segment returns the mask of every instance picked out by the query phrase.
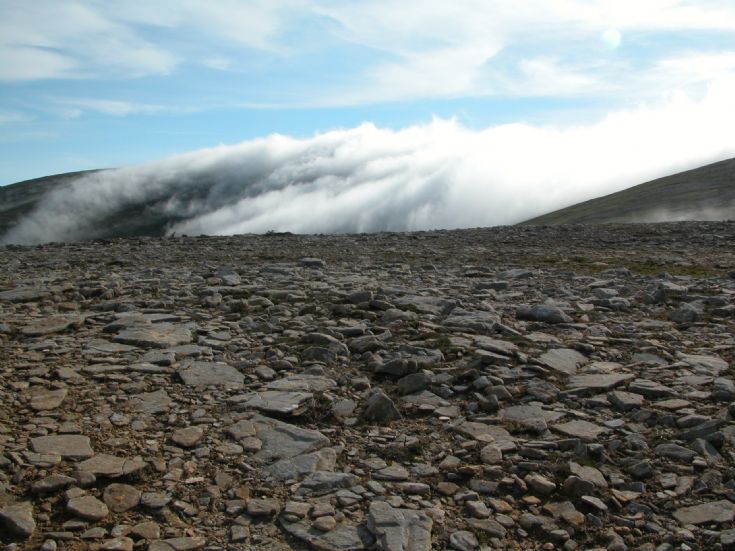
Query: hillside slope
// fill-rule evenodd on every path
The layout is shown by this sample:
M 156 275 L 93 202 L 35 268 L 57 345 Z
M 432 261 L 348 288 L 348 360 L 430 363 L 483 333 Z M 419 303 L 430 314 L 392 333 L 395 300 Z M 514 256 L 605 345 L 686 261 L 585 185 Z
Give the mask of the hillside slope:
M 522 222 L 527 225 L 587 224 L 702 220 L 721 220 L 735 218 L 735 158 L 733 158 L 654 180 L 605 196 L 580 203 Z
M 23 181 L 13 184 L 0 187 L 0 237 L 4 234 L 24 216 L 31 212 L 44 195 L 83 176 L 100 171 L 98 170 L 88 170 L 52 175 Z
M 169 225 L 187 218 L 186 208 L 181 212 L 171 212 L 168 206 L 173 202 L 188 204 L 203 200 L 217 182 L 217 178 L 195 175 L 181 181 L 174 194 L 169 189 L 161 189 L 148 195 L 145 200 L 134 196 L 115 203 L 95 214 L 65 211 L 58 213 L 63 217 L 78 216 L 82 233 L 70 240 L 143 236 L 164 236 Z M 60 174 L 29 180 L 6 186 L 0 187 L 0 243 L 4 242 L 4 236 L 44 201 L 53 201 L 53 194 L 73 185 L 94 189 L 94 182 L 85 181 L 85 177 L 105 170 L 101 169 Z M 69 235 L 59 235 L 57 239 L 61 241 L 69 241 Z M 220 203 L 212 202 L 215 207 Z M 223 197 L 220 202 L 227 200 Z M 46 219 L 39 222 L 46 223 Z

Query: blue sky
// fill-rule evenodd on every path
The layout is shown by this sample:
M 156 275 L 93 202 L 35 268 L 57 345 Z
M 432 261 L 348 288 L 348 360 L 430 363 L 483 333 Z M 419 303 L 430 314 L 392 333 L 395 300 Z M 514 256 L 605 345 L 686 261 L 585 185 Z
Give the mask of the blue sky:
M 276 133 L 302 138 L 336 129 L 352 129 L 364 122 L 395 131 L 450 118 L 463 128 L 480 132 L 515 122 L 561 132 L 606 127 L 611 150 L 619 136 L 603 123 L 611 118 L 661 128 L 660 117 L 681 121 L 680 130 L 707 134 L 704 146 L 672 148 L 672 161 L 640 167 L 641 177 L 674 167 L 735 154 L 735 145 L 728 119 L 712 115 L 735 104 L 735 42 L 735 3 L 730 0 L 530 0 L 515 3 L 504 0 L 349 1 L 331 0 L 106 1 L 0 0 L 0 185 L 53 173 L 145 163 L 186 151 L 239 142 Z M 709 126 L 681 126 L 704 118 Z

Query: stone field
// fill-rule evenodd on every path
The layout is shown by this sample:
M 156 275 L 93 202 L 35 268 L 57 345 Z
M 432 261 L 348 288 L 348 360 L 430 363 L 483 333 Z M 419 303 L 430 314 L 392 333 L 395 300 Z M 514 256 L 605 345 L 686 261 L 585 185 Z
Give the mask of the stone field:
M 613 226 L 512 227 L 399 234 L 304 236 L 274 233 L 257 236 L 145 238 L 0 248 L 0 549 L 190 551 L 194 550 L 285 549 L 424 551 L 626 549 L 661 551 L 735 548 L 735 222 Z

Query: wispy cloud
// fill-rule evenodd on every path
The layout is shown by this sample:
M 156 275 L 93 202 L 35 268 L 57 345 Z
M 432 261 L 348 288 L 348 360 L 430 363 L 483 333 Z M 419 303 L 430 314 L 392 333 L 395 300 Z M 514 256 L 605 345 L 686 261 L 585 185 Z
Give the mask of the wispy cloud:
M 34 120 L 33 116 L 27 113 L 15 110 L 0 110 L 0 125 L 18 123 L 28 122 Z
M 263 103 L 263 97 L 278 96 L 284 104 L 341 105 L 442 97 L 507 95 L 552 96 L 617 93 L 623 81 L 631 95 L 642 91 L 640 86 L 629 88 L 627 84 L 659 74 L 666 84 L 676 78 L 704 83 L 715 75 L 733 73 L 732 64 L 701 44 L 687 51 L 668 40 L 659 46 L 654 38 L 657 33 L 710 33 L 735 31 L 735 6 L 730 0 L 530 0 L 516 4 L 501 0 L 423 0 L 420 5 L 390 1 L 336 2 L 329 0 L 222 0 L 217 2 L 183 0 L 175 4 L 135 1 L 108 3 L 78 0 L 69 1 L 4 1 L 0 21 L 0 81 L 25 81 L 65 78 L 135 78 L 148 75 L 168 75 L 195 65 L 236 72 L 255 63 L 271 83 L 238 88 L 241 103 Z M 319 66 L 301 87 L 277 88 L 285 75 L 297 68 L 303 75 L 311 62 L 308 52 L 336 52 L 349 47 L 362 50 L 357 62 L 327 80 L 319 79 Z M 636 46 L 636 36 L 648 38 L 645 46 Z M 310 91 L 310 78 L 319 92 Z M 672 58 L 687 61 L 672 65 Z
M 89 98 L 57 98 L 53 101 L 62 107 L 60 113 L 66 118 L 75 118 L 82 115 L 85 111 L 90 111 L 115 116 L 124 116 L 136 114 L 152 114 L 164 112 L 172 112 L 174 108 L 167 106 L 151 104 L 139 103 L 117 100 Z
M 394 58 L 363 68 L 361 82 L 352 92 L 343 90 L 334 99 L 353 97 L 355 102 L 363 102 L 464 95 L 469 96 L 517 95 L 558 97 L 618 92 L 622 87 L 639 99 L 644 91 L 633 83 L 654 67 L 667 84 L 677 75 L 688 81 L 706 82 L 714 76 L 708 70 L 712 52 L 701 52 L 688 58 L 689 64 L 669 65 L 664 60 L 672 56 L 670 49 L 655 46 L 623 52 L 617 51 L 627 33 L 635 36 L 644 34 L 728 31 L 735 30 L 735 6 L 731 2 L 713 1 L 654 0 L 643 3 L 626 0 L 536 0 L 512 4 L 499 0 L 425 1 L 417 14 L 412 5 L 378 0 L 353 5 L 318 2 L 315 9 L 338 22 L 340 38 L 389 54 Z M 719 74 L 732 74 L 732 67 L 719 63 Z
M 148 41 L 134 27 L 115 21 L 98 4 L 89 2 L 56 2 L 49 0 L 39 0 L 32 2 L 9 1 L 3 3 L 0 21 L 0 79 L 7 81 L 16 81 L 64 78 L 88 78 L 100 75 L 134 77 L 150 74 L 167 74 L 179 63 L 175 54 Z

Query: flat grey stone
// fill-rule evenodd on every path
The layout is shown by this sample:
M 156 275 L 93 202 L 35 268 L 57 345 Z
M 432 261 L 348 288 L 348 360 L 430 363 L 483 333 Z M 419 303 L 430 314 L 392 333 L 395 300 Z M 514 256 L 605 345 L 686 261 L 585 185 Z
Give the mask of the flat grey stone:
M 723 377 L 714 378 L 712 393 L 714 398 L 720 401 L 731 402 L 735 400 L 735 381 L 729 378 Z
M 157 540 L 150 543 L 148 547 L 148 551 L 195 551 L 203 548 L 207 543 L 207 539 L 203 537 L 179 537 L 162 540 Z
M 494 444 L 488 444 L 481 449 L 480 454 L 481 461 L 485 464 L 498 464 L 502 462 L 503 456 L 502 449 Z
M 673 515 L 678 521 L 685 525 L 691 524 L 696 525 L 710 523 L 723 523 L 732 522 L 735 517 L 735 504 L 727 500 L 720 500 L 677 509 Z
M 69 512 L 77 516 L 86 520 L 98 521 L 108 516 L 109 510 L 105 503 L 90 495 L 83 495 L 85 496 L 76 497 L 69 500 L 66 507 Z
M 252 498 L 247 501 L 247 514 L 254 517 L 270 517 L 278 514 L 281 509 L 281 504 L 277 499 L 263 498 Z
M 406 468 L 399 464 L 394 464 L 375 471 L 372 477 L 375 480 L 388 481 L 395 482 L 408 480 L 409 476 L 409 472 Z
M 473 343 L 477 348 L 503 355 L 511 356 L 518 352 L 518 347 L 514 343 L 482 335 L 479 335 L 474 337 Z
M 22 538 L 29 538 L 35 533 L 36 525 L 33 514 L 33 508 L 31 502 L 23 502 L 5 506 L 0 509 L 0 525 L 4 525 L 10 534 Z
M 535 274 L 533 271 L 525 268 L 513 268 L 504 271 L 499 274 L 500 278 L 512 279 L 516 280 L 532 278 Z
M 30 399 L 30 407 L 35 411 L 40 411 L 53 410 L 60 406 L 68 394 L 68 390 L 64 388 L 53 390 L 43 390 L 39 392 L 35 392 Z
M 323 392 L 337 387 L 337 383 L 332 379 L 320 375 L 296 374 L 270 382 L 266 385 L 266 389 L 270 390 L 293 391 L 319 392 Z
M 244 419 L 230 426 L 225 430 L 230 436 L 236 440 L 240 440 L 251 437 L 255 437 L 257 433 L 255 423 L 248 419 Z
M 73 459 L 86 459 L 94 456 L 94 452 L 91 447 L 89 438 L 85 436 L 72 434 L 70 435 L 57 435 L 37 437 L 31 440 L 31 447 L 36 453 L 45 454 L 58 454 L 64 458 Z
M 190 361 L 182 363 L 181 367 L 176 372 L 185 384 L 191 386 L 242 386 L 245 376 L 236 369 L 228 364 L 221 362 Z
M 507 531 L 505 527 L 498 522 L 492 519 L 481 519 L 471 518 L 466 520 L 470 527 L 476 530 L 487 533 L 490 537 L 503 538 L 507 536 Z
M 54 474 L 34 482 L 31 487 L 31 492 L 34 494 L 46 494 L 55 492 L 64 489 L 77 483 L 76 479 L 68 476 L 58 474 Z
M 84 319 L 77 315 L 57 315 L 35 321 L 21 329 L 22 334 L 29 337 L 41 336 L 56 333 L 62 332 L 72 327 L 78 327 L 83 323 Z
M 135 346 L 111 342 L 103 339 L 94 339 L 87 342 L 83 352 L 87 354 L 99 355 L 103 354 L 103 355 L 123 353 L 133 351 L 137 349 Z
M 121 330 L 113 339 L 114 342 L 148 348 L 167 348 L 192 342 L 192 332 L 188 327 L 167 323 L 156 323 L 154 324 L 137 325 Z
M 601 471 L 596 468 L 591 466 L 581 465 L 574 462 L 570 462 L 569 465 L 570 472 L 582 480 L 590 483 L 599 488 L 606 488 L 608 485 L 607 481 Z
M 471 532 L 463 530 L 453 532 L 450 536 L 449 541 L 451 549 L 458 551 L 475 551 L 479 546 L 479 542 L 476 536 Z
M 730 529 L 720 532 L 720 542 L 723 546 L 735 546 L 735 529 Z M 731 548 L 727 547 L 725 548 Z
M 686 354 L 680 353 L 678 356 L 679 360 L 689 365 L 696 373 L 717 376 L 729 368 L 728 362 L 717 356 Z
M 94 547 L 98 551 L 133 551 L 135 543 L 133 539 L 125 536 L 103 540 L 99 545 Z
M 251 419 L 257 438 L 263 442 L 262 449 L 253 455 L 252 459 L 260 463 L 269 464 L 282 459 L 290 459 L 302 454 L 314 452 L 329 445 L 329 439 L 319 431 L 306 429 L 260 415 L 256 415 Z
M 37 453 L 29 451 L 24 451 L 23 456 L 27 462 L 37 467 L 45 468 L 54 466 L 60 463 L 62 459 L 61 455 L 55 452 L 44 454 Z
M 114 478 L 136 473 L 146 468 L 148 463 L 140 460 L 123 458 L 106 454 L 99 454 L 82 462 L 78 466 L 79 470 L 88 472 L 97 475 Z
M 401 395 L 412 394 L 423 391 L 429 387 L 431 383 L 431 378 L 424 372 L 419 372 L 410 374 L 403 377 L 397 382 L 398 390 Z
M 539 406 L 533 406 L 519 405 L 501 409 L 498 413 L 499 417 L 505 426 L 511 430 L 515 429 L 520 430 L 527 430 L 539 433 L 544 433 L 547 429 L 547 424 L 544 416 L 544 412 Z
M 229 403 L 237 404 L 242 407 L 252 408 L 257 409 L 265 413 L 271 413 L 296 416 L 303 414 L 309 407 L 313 399 L 313 394 L 308 392 L 295 392 L 271 390 L 253 392 L 237 396 L 227 399 Z
M 418 371 L 418 365 L 416 361 L 403 358 L 394 358 L 386 362 L 378 362 L 372 366 L 376 374 L 377 373 L 383 373 L 397 377 L 402 377 Z
M 402 310 L 399 308 L 388 308 L 383 314 L 383 316 L 380 321 L 385 325 L 389 325 L 398 321 L 415 321 L 420 318 L 417 313 L 406 310 Z M 349 346 L 352 350 L 352 345 Z M 364 338 L 363 336 L 358 338 Z
M 320 471 L 316 471 L 305 478 L 299 487 L 296 495 L 305 495 L 318 496 L 333 492 L 337 490 L 349 488 L 357 483 L 358 479 L 354 474 L 341 472 Z
M 164 389 L 159 389 L 157 391 L 135 395 L 128 401 L 128 407 L 131 411 L 150 414 L 155 414 L 169 411 L 171 405 L 173 401 Z
M 445 407 L 450 406 L 450 402 L 427 390 L 407 395 L 401 397 L 401 401 L 408 404 L 419 406 L 424 406 Z
M 137 363 L 131 364 L 128 367 L 129 371 L 136 373 L 153 374 L 167 374 L 172 373 L 173 370 L 169 367 L 154 364 L 150 363 L 141 362 Z
M 460 308 L 455 308 L 449 316 L 443 320 L 443 324 L 448 327 L 474 333 L 489 334 L 495 333 L 497 327 L 500 322 L 500 315 L 493 311 L 471 311 Z
M 689 462 L 697 455 L 694 451 L 674 443 L 669 442 L 660 444 L 654 448 L 654 454 L 670 459 Z
M 608 506 L 600 499 L 594 496 L 581 496 L 581 502 L 588 506 L 592 507 L 600 511 L 605 512 L 608 510 Z
M 267 467 L 267 471 L 273 476 L 282 481 L 292 480 L 296 480 L 316 471 L 330 471 L 334 470 L 337 459 L 337 453 L 334 448 L 328 447 L 314 452 L 301 454 L 294 457 L 279 460 Z
M 544 496 L 550 496 L 556 489 L 556 484 L 544 476 L 538 473 L 530 473 L 523 478 L 523 479 L 530 489 L 537 494 Z
M 385 394 L 382 390 L 376 390 L 366 401 L 363 409 L 360 415 L 361 420 L 367 422 L 375 422 L 380 424 L 384 424 L 402 417 L 391 398 Z
M 480 442 L 490 443 L 495 445 L 504 452 L 512 451 L 516 449 L 515 439 L 505 428 L 498 426 L 480 422 L 470 421 L 465 421 L 454 427 L 457 432 Z
M 553 430 L 574 438 L 579 438 L 586 441 L 593 442 L 601 435 L 609 431 L 608 429 L 592 423 L 582 420 L 574 420 L 564 423 L 551 426 L 552 430 Z
M 327 265 L 325 261 L 319 258 L 313 257 L 301 257 L 298 262 L 302 267 L 313 268 L 323 268 Z
M 579 367 L 588 362 L 587 358 L 582 354 L 572 349 L 561 348 L 549 350 L 538 358 L 541 363 L 552 370 L 568 375 L 575 375 Z
M 448 314 L 456 305 L 455 301 L 441 297 L 410 295 L 406 295 L 393 300 L 394 304 L 404 309 L 408 309 L 419 313 L 439 316 Z
M 595 374 L 575 375 L 569 378 L 567 385 L 568 389 L 577 391 L 578 394 L 593 393 L 608 391 L 636 377 L 632 374 L 626 373 L 618 374 Z
M 103 499 L 109 510 L 115 513 L 119 513 L 127 511 L 136 507 L 140 502 L 141 496 L 141 492 L 133 486 L 126 484 L 120 484 L 114 483 L 107 486 L 103 495 Z
M 431 547 L 431 535 L 433 523 L 431 518 L 423 512 L 412 510 L 395 508 L 386 502 L 380 501 L 373 501 L 370 505 L 367 522 L 368 529 L 372 532 L 376 539 L 377 548 L 383 551 L 399 550 L 404 551 L 429 551 Z
M 17 288 L 0 292 L 0 301 L 15 302 L 32 302 L 39 301 L 52 295 L 48 289 L 39 287 L 19 287 Z
M 160 509 L 167 505 L 172 500 L 171 496 L 165 493 L 161 492 L 144 492 L 141 496 L 140 503 L 144 506 L 153 509 Z
M 531 307 L 525 306 L 519 307 L 516 313 L 517 318 L 522 320 L 537 321 L 551 324 L 566 323 L 570 323 L 574 320 L 560 308 L 552 305 L 536 305 Z
M 290 522 L 281 516 L 280 522 L 281 526 L 288 534 L 305 543 L 312 549 L 319 551 L 362 551 L 373 548 L 375 540 L 371 533 L 365 528 L 361 526 L 355 526 L 343 523 L 339 523 L 333 530 L 326 532 L 321 531 L 316 528 L 308 521 Z
M 361 354 L 365 352 L 373 352 L 378 350 L 382 350 L 386 348 L 386 344 L 383 340 L 371 335 L 365 335 L 359 337 L 353 338 L 348 341 L 348 346 L 351 351 L 355 353 Z M 412 313 L 407 313 L 415 317 L 416 317 L 416 314 Z
M 185 448 L 191 447 L 197 444 L 202 438 L 204 434 L 204 429 L 200 426 L 191 426 L 178 429 L 173 433 L 171 438 L 174 443 Z
M 657 382 L 645 379 L 635 379 L 628 387 L 628 391 L 633 393 L 640 394 L 648 398 L 657 398 L 670 396 L 674 394 L 674 391 L 670 388 Z
M 612 391 L 607 394 L 608 401 L 617 409 L 621 411 L 628 411 L 642 406 L 645 400 L 642 395 L 630 392 L 620 391 Z

